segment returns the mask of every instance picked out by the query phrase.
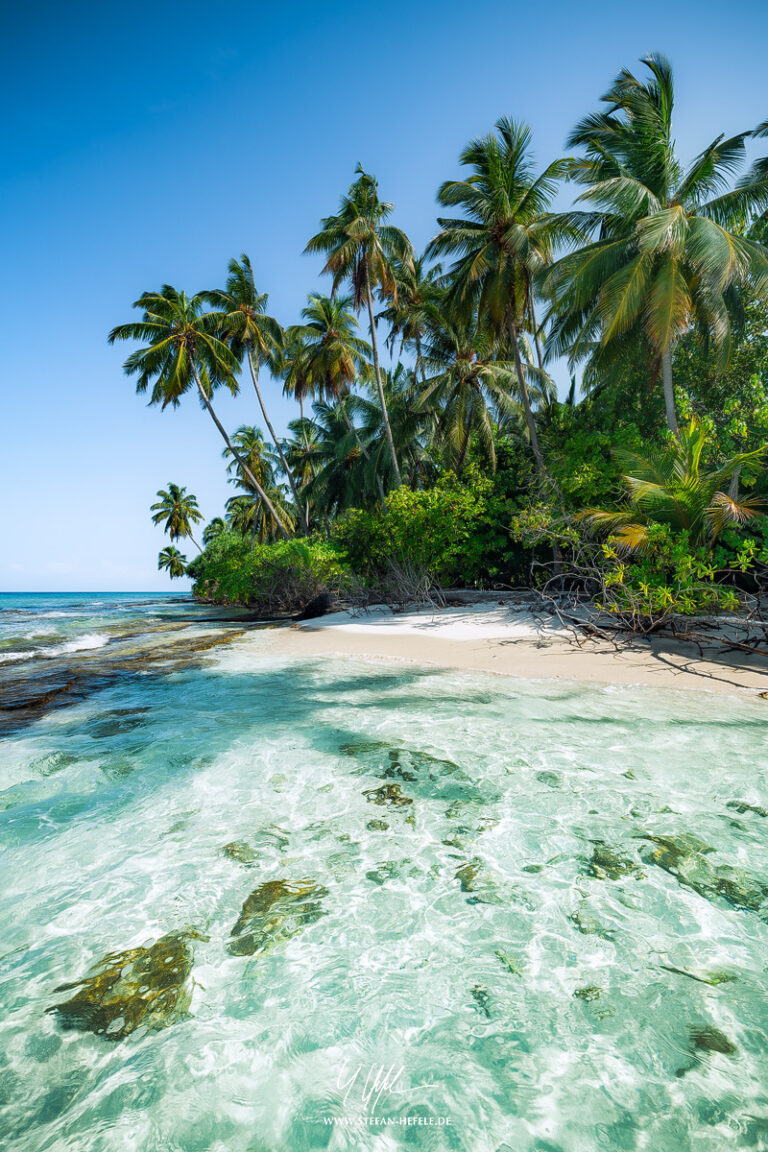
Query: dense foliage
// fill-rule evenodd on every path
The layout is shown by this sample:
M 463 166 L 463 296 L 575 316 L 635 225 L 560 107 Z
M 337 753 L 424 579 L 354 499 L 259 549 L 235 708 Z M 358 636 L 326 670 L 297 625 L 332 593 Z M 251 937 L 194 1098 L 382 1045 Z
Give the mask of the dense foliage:
M 530 128 L 506 117 L 460 152 L 461 176 L 440 186 L 438 230 L 422 255 L 392 221 L 393 206 L 380 199 L 377 180 L 360 167 L 336 213 L 324 217 L 306 251 L 322 254 L 332 293 L 311 292 L 298 322 L 284 327 L 271 316 L 247 255 L 230 261 L 224 287 L 188 296 L 167 285 L 138 299 L 141 319 L 115 328 L 109 339 L 139 342 L 124 366 L 155 404 L 175 406 L 192 390 L 220 430 L 235 496 L 203 532 L 204 552 L 190 563 L 171 545 L 158 561 L 173 577 L 187 572 L 199 597 L 289 611 L 321 591 L 402 602 L 437 585 L 556 587 L 586 594 L 603 609 L 648 629 L 671 615 L 734 610 L 743 592 L 759 590 L 767 557 L 763 447 L 768 436 L 768 159 L 747 157 L 766 125 L 718 136 L 685 167 L 678 158 L 672 124 L 675 89 L 666 59 L 645 57 L 641 77 L 622 69 L 597 110 L 577 123 L 568 141 L 575 154 L 534 165 Z M 212 404 L 218 387 L 237 395 L 241 370 L 250 378 L 266 432 L 247 424 L 230 434 Z M 174 542 L 191 536 L 200 510 L 184 488 L 170 483 L 151 510 Z M 271 418 L 268 376 L 299 404 L 299 415 L 279 437 Z M 551 373 L 566 362 L 574 374 L 570 391 L 560 399 Z M 569 209 L 554 211 L 569 186 L 578 193 Z

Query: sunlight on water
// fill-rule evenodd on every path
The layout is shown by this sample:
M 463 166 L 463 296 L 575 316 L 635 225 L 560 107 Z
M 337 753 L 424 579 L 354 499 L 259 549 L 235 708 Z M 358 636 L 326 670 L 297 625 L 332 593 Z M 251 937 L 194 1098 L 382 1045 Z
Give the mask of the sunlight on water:
M 120 684 L 46 717 L 5 740 L 0 765 L 1 917 L 0 1136 L 7 1152 L 121 1152 L 131 1150 L 243 1152 L 392 1149 L 542 1152 L 631 1149 L 671 1152 L 768 1147 L 768 1092 L 765 1085 L 768 964 L 768 796 L 765 760 L 768 704 L 701 695 L 503 680 L 355 662 L 282 663 L 261 653 L 257 634 L 196 670 Z M 150 946 L 171 935 L 157 948 L 115 960 L 124 995 L 149 997 L 156 970 L 169 956 L 178 997 L 131 1029 L 127 1015 L 90 1016 L 83 989 L 54 990 L 81 980 L 107 955 Z

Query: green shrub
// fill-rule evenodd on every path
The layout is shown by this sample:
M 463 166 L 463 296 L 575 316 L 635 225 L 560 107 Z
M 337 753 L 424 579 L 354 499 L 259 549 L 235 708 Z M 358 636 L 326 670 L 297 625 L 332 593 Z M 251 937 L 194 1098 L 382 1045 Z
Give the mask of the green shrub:
M 188 573 L 194 578 L 193 595 L 214 603 L 246 605 L 268 614 L 277 614 L 294 611 L 322 592 L 327 592 L 334 596 L 346 596 L 352 584 L 352 575 L 343 553 L 334 543 L 314 538 L 283 541 L 250 545 L 250 541 L 239 534 L 230 531 L 221 534 L 211 541 L 203 553 L 188 566 Z

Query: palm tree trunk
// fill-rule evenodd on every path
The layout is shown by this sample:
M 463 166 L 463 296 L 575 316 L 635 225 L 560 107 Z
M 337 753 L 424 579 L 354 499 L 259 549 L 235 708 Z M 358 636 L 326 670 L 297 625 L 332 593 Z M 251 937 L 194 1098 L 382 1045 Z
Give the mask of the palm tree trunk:
M 197 542 L 194 538 L 191 531 L 188 531 L 188 535 L 190 539 L 201 554 L 203 550 L 201 546 Z
M 668 347 L 661 357 L 663 384 L 667 424 L 669 429 L 674 435 L 678 437 L 679 429 L 676 412 L 673 381 L 671 349 Z
M 550 480 L 541 449 L 531 406 L 529 394 L 519 350 L 517 325 L 514 320 L 510 320 L 510 335 L 518 380 L 520 387 L 531 446 L 535 459 L 537 472 L 541 480 Z
M 539 335 L 539 329 L 537 323 L 534 305 L 533 291 L 531 286 L 529 286 L 529 307 L 530 315 L 539 370 L 543 372 L 543 358 Z
M 373 302 L 369 270 L 366 260 L 365 271 L 366 299 L 368 309 L 375 377 L 382 413 L 382 417 L 393 463 L 393 468 L 398 487 L 402 484 L 401 476 L 392 432 L 385 400 L 380 369 L 373 308 Z
M 277 451 L 287 478 L 297 507 L 302 520 L 302 526 L 305 534 L 309 533 L 309 527 L 293 475 L 290 469 L 284 452 L 270 420 L 258 383 L 258 371 L 254 363 L 251 346 L 247 345 L 247 354 L 252 380 L 263 416 L 273 443 Z
M 276 527 L 284 539 L 289 539 L 288 532 L 279 517 L 271 501 L 239 452 L 238 452 L 216 414 L 201 381 L 194 359 L 190 358 L 192 369 L 201 399 L 230 451 L 257 492 L 272 516 Z

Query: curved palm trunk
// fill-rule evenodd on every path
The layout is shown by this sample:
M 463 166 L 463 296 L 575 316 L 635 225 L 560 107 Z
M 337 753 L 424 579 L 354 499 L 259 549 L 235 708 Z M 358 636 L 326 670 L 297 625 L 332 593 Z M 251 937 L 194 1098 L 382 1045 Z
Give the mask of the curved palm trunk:
M 293 475 L 269 417 L 258 382 L 258 372 L 254 363 L 251 346 L 247 346 L 247 355 L 251 376 L 263 417 L 274 445 L 279 456 L 301 518 L 304 532 L 308 534 L 309 528 L 305 513 Z
M 230 451 L 257 492 L 273 519 L 276 527 L 284 539 L 288 539 L 289 535 L 278 515 L 271 501 L 243 458 L 233 444 L 228 434 L 219 420 L 200 379 L 196 364 L 192 359 L 192 369 L 201 399 Z
M 671 349 L 667 348 L 661 357 L 663 384 L 667 424 L 669 429 L 674 435 L 678 437 L 679 429 L 676 412 L 673 381 Z
M 369 269 L 366 261 L 365 272 L 366 300 L 368 309 L 375 377 L 386 435 L 392 459 L 394 472 L 398 486 L 402 485 L 402 480 L 395 448 L 394 441 L 385 400 L 380 369 L 373 308 L 373 303 Z
M 539 334 L 539 328 L 537 323 L 534 305 L 533 288 L 529 286 L 529 299 L 528 303 L 536 353 L 539 370 L 543 372 L 543 357 Z
M 193 536 L 190 530 L 187 534 L 192 542 L 201 554 L 203 550 L 201 546 L 197 542 Z
M 517 374 L 521 392 L 530 441 L 536 464 L 537 473 L 541 479 L 550 480 L 539 441 L 529 395 L 518 344 L 518 332 L 515 320 L 510 320 L 510 335 Z

